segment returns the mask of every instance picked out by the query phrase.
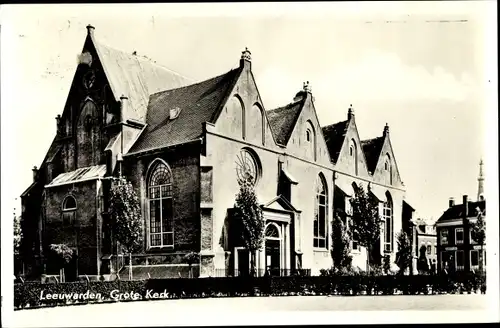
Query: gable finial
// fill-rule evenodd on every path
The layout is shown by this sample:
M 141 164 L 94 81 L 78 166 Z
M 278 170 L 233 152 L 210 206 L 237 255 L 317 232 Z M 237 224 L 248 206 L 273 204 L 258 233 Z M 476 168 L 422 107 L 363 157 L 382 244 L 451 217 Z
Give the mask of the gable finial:
M 305 81 L 307 82 L 303 82 L 303 90 L 306 92 L 311 93 L 312 91 L 311 86 L 309 82 L 310 81 Z
M 90 24 L 89 24 L 86 26 L 88 34 L 92 36 L 93 36 L 95 28 L 95 27 Z
M 383 136 L 385 136 L 389 134 L 389 127 L 387 122 L 386 124 L 383 131 Z
M 244 51 L 242 51 L 241 59 L 246 60 L 251 62 L 251 53 L 248 49 L 248 46 L 247 48 L 246 46 Z
M 354 117 L 354 111 L 352 107 L 353 107 L 351 103 L 350 106 L 348 110 L 348 114 L 347 116 L 348 120 L 349 120 Z

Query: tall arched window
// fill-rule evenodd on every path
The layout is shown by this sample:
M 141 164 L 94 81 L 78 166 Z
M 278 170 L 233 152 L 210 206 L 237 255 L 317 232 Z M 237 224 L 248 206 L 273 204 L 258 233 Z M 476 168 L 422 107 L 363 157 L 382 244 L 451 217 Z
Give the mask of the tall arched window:
M 62 206 L 62 213 L 63 225 L 71 225 L 75 223 L 77 206 L 76 201 L 76 200 L 73 196 L 69 195 L 64 200 Z
M 357 145 L 354 139 L 351 139 L 349 153 L 351 160 L 353 164 L 354 172 L 357 176 L 358 173 L 358 156 Z
M 328 204 L 328 198 L 327 185 L 325 180 L 322 175 L 318 175 L 316 182 L 316 200 L 315 209 L 314 224 L 313 231 L 314 229 L 313 247 L 318 248 L 326 248 L 327 246 L 326 240 L 327 232 Z
M 385 221 L 384 222 L 384 251 L 389 252 L 393 252 L 393 203 L 391 195 L 388 193 L 386 193 L 386 200 L 383 204 L 383 210 L 382 217 Z
M 158 160 L 154 165 L 149 176 L 147 188 L 148 190 L 149 212 L 149 243 L 150 247 L 174 247 L 173 216 L 172 180 L 171 171 L 164 161 Z

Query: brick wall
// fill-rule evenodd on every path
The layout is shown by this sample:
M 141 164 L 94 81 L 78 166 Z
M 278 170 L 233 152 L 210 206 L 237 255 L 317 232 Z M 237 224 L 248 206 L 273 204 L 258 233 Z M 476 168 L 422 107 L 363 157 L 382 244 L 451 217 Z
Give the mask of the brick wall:
M 173 191 L 174 248 L 154 249 L 148 249 L 147 238 L 145 238 L 144 251 L 179 252 L 200 251 L 200 213 L 199 209 L 200 197 L 199 145 L 179 147 L 174 150 L 166 150 L 160 153 L 137 158 L 126 158 L 124 170 L 124 175 L 128 177 L 136 189 L 142 203 L 144 225 L 146 236 L 148 231 L 148 224 L 149 214 L 147 210 L 149 206 L 147 199 L 146 181 L 149 167 L 157 159 L 161 159 L 165 161 L 172 171 Z

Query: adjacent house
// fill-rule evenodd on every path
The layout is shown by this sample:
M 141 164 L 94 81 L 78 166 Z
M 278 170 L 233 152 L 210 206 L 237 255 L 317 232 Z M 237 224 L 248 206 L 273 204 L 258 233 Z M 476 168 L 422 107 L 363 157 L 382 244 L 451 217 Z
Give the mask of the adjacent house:
M 132 184 L 141 200 L 144 240 L 142 251 L 134 255 L 134 277 L 165 277 L 186 275 L 187 265 L 181 258 L 192 251 L 200 255 L 195 271 L 200 277 L 242 274 L 249 269 L 249 254 L 239 239 L 233 211 L 240 178 L 250 179 L 264 214 L 265 237 L 262 249 L 257 255 L 257 268 L 284 275 L 301 268 L 311 269 L 312 274 L 319 274 L 319 270 L 331 267 L 331 222 L 336 209 L 349 213 L 349 200 L 357 187 L 362 185 L 379 200 L 380 212 L 384 222 L 377 251 L 394 259 L 396 251 L 395 233 L 401 231 L 405 190 L 391 144 L 388 124 L 383 128 L 380 136 L 367 140 L 359 140 L 353 108 L 349 108 L 345 121 L 326 126 L 319 123 L 309 82 L 291 98 L 289 104 L 268 111 L 260 96 L 252 68 L 251 52 L 246 48 L 242 53 L 239 65 L 217 76 L 196 83 L 148 59 L 105 46 L 96 39 L 94 27 L 89 26 L 80 59 L 63 112 L 56 120 L 57 133 L 40 167 L 33 170 L 33 184 L 22 194 L 24 243 L 21 251 L 32 275 L 56 273 L 49 249 L 50 244 L 63 243 L 75 248 L 77 254 L 65 270 L 68 281 L 84 274 L 93 277 L 112 275 L 127 269 L 126 263 L 108 227 L 109 190 L 112 176 L 124 175 Z M 366 250 L 352 240 L 354 264 L 364 269 L 366 265 Z
M 470 201 L 467 195 L 463 196 L 462 204 L 456 204 L 453 198 L 450 199 L 448 208 L 436 222 L 436 230 L 438 238 L 437 248 L 438 254 L 438 268 L 449 272 L 458 271 L 466 271 L 479 270 L 481 258 L 482 259 L 483 268 L 486 269 L 486 245 L 480 245 L 475 238 L 471 226 L 476 222 L 479 214 L 486 218 L 486 202 L 483 192 L 483 163 L 481 160 L 480 165 L 480 172 L 478 180 L 478 195 L 476 201 Z

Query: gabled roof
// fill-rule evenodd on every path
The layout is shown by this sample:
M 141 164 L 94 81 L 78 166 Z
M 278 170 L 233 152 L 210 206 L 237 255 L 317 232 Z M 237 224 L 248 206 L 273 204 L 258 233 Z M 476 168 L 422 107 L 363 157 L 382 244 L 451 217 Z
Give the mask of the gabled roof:
M 210 79 L 205 81 L 180 88 L 168 90 L 151 95 L 147 111 L 146 122 L 147 126 L 139 138 L 131 148 L 129 154 L 155 149 L 189 141 L 201 136 L 204 122 L 211 122 L 215 115 L 214 115 L 223 104 L 228 94 L 233 88 L 241 72 L 241 68 L 237 68 L 232 70 L 225 74 Z M 170 110 L 176 108 L 180 110 L 178 116 L 174 119 L 170 119 Z
M 293 102 L 285 106 L 281 107 L 271 110 L 266 111 L 270 126 L 275 138 L 276 142 L 282 145 L 286 146 L 290 138 L 300 113 L 302 109 L 306 99 L 305 95 L 302 99 Z
M 375 171 L 382 148 L 385 140 L 383 136 L 382 137 L 378 137 L 371 139 L 361 141 L 361 144 L 364 155 L 365 153 L 366 162 L 368 170 L 371 174 Z
M 322 127 L 323 134 L 330 154 L 330 156 L 334 163 L 336 163 L 338 159 L 344 141 L 348 126 L 350 120 L 345 120 L 347 121 L 342 121 L 337 123 Z
M 143 122 L 145 118 L 150 95 L 160 91 L 181 87 L 193 82 L 195 82 L 158 64 L 147 58 L 117 50 L 96 41 L 95 37 L 91 37 L 116 100 L 119 101 L 122 95 L 128 97 L 128 104 L 127 113 L 123 113 L 127 119 L 135 119 Z
M 444 222 L 442 221 L 461 219 L 464 213 L 464 204 L 457 204 L 447 209 L 443 214 L 436 222 Z M 468 202 L 468 211 L 467 216 L 468 218 L 477 217 L 478 213 L 476 212 L 478 207 L 483 214 L 483 215 L 487 215 L 485 210 L 486 206 L 486 201 L 482 201 L 472 202 Z

